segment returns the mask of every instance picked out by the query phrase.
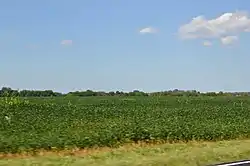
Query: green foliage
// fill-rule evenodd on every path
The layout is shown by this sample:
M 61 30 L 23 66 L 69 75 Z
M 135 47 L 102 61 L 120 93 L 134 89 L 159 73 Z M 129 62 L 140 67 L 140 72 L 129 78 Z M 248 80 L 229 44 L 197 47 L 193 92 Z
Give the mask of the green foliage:
M 14 90 L 8 87 L 3 87 L 0 91 L 0 97 L 32 97 L 30 96 L 35 97 L 49 97 L 62 96 L 62 94 L 57 92 L 53 92 L 52 90 L 45 90 L 41 91 L 37 90 L 25 90 L 17 91 L 19 90 Z
M 82 97 L 103 96 L 117 96 L 121 97 L 132 96 L 183 96 L 187 97 L 196 96 L 250 96 L 250 92 L 217 92 L 210 92 L 202 93 L 195 90 L 187 90 L 187 91 L 175 89 L 173 90 L 158 92 L 147 93 L 142 91 L 136 90 L 129 92 L 116 91 L 116 92 L 110 91 L 112 92 L 96 91 L 89 90 L 83 91 L 79 91 L 69 92 L 65 94 L 60 93 L 58 92 L 54 92 L 51 90 L 25 90 L 17 91 L 19 90 L 14 90 L 8 87 L 3 87 L 0 91 L 0 97 L 63 97 L 67 96 L 71 97 L 75 96 Z
M 146 97 L 141 96 L 127 97 L 92 97 L 84 98 L 68 96 L 66 97 L 44 98 L 29 98 L 25 99 L 11 98 L 4 98 L 0 99 L 0 152 L 16 152 L 41 149 L 45 149 L 49 150 L 54 148 L 58 149 L 71 148 L 77 147 L 82 148 L 97 146 L 116 146 L 122 143 L 144 141 L 168 141 L 172 142 L 179 141 L 202 140 L 209 140 L 213 141 L 218 140 L 233 139 L 241 137 L 250 137 L 250 100 L 246 97 Z

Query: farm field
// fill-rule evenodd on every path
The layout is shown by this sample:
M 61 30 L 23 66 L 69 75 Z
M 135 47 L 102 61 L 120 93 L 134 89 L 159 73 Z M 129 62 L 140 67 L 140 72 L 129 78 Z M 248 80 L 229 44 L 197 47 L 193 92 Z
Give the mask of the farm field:
M 250 99 L 246 97 L 57 97 L 53 98 L 23 98 L 19 99 L 15 98 L 1 98 L 0 105 L 0 116 L 1 120 L 0 129 L 0 153 L 18 153 L 26 151 L 34 152 L 42 150 L 55 150 L 76 149 L 100 147 L 116 147 L 128 143 L 149 142 L 153 143 L 166 142 L 170 142 L 207 141 L 231 140 L 236 139 L 246 139 L 250 137 Z

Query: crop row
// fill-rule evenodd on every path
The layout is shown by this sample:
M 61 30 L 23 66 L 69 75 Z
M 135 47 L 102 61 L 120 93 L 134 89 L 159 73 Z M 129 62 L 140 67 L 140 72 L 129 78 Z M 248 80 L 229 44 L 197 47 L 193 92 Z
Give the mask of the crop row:
M 250 137 L 250 100 L 246 98 L 245 99 L 229 98 L 199 98 L 191 97 L 187 98 L 183 97 L 164 97 L 160 98 L 150 97 L 129 98 L 125 99 L 121 98 L 77 98 L 67 99 L 63 98 L 43 99 L 33 99 L 28 102 L 20 101 L 15 99 L 11 100 L 0 101 L 0 152 L 15 152 L 31 150 L 47 149 L 82 148 L 97 146 L 114 146 L 128 142 L 147 141 L 171 141 L 212 140 L 233 139 L 241 137 Z

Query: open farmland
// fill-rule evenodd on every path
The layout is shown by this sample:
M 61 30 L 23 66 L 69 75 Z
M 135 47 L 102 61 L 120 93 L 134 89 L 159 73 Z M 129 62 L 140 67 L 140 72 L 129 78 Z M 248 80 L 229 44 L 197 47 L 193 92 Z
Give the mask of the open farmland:
M 96 147 L 107 146 L 111 147 L 131 142 L 145 141 L 168 142 L 179 141 L 202 140 L 212 141 L 250 137 L 250 99 L 242 97 L 142 97 L 73 97 L 57 97 L 53 98 L 33 98 L 21 99 L 1 98 L 0 105 L 0 152 L 9 152 L 13 153 L 23 151 L 33 151 L 41 149 L 51 150 L 52 149 L 79 148 Z

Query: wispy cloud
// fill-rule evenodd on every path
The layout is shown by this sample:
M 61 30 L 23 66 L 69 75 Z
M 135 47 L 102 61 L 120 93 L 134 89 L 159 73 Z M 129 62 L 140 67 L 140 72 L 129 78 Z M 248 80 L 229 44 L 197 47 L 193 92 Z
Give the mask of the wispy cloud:
M 237 40 L 238 42 L 238 37 L 236 36 L 228 36 L 221 38 L 221 43 L 224 45 L 230 45 L 236 42 Z
M 156 33 L 159 31 L 155 28 L 151 27 L 147 27 L 142 29 L 139 31 L 139 33 L 144 34 L 149 34 Z
M 62 40 L 61 43 L 61 45 L 72 45 L 73 43 L 73 41 L 71 40 Z
M 188 23 L 180 27 L 178 33 L 180 38 L 183 39 L 219 39 L 224 44 L 232 44 L 234 40 L 235 41 L 239 39 L 238 38 L 237 36 L 241 33 L 250 32 L 250 19 L 247 12 L 243 11 L 237 11 L 233 13 L 225 13 L 213 19 L 207 19 L 203 16 L 199 16 L 194 18 Z
M 208 41 L 204 41 L 203 44 L 205 46 L 212 46 L 212 42 Z

